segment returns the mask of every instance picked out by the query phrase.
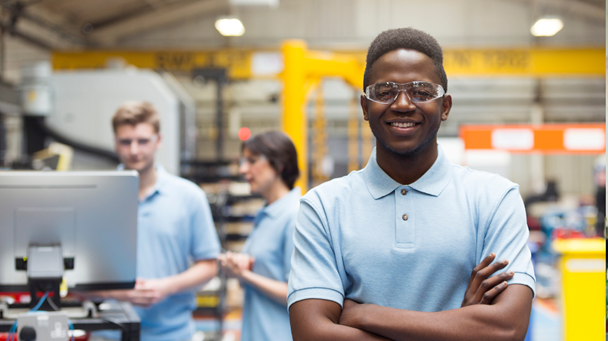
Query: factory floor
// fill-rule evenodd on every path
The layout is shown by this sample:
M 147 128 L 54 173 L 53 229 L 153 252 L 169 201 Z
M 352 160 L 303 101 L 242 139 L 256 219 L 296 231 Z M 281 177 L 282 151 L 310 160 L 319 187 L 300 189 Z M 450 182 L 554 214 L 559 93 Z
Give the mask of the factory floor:
M 561 341 L 561 318 L 556 299 L 543 299 L 539 298 L 534 301 L 531 321 L 531 330 L 532 332 L 530 341 Z M 224 336 L 221 341 L 239 341 L 242 317 L 239 309 L 226 315 L 224 322 Z M 201 319 L 196 319 L 197 336 L 195 341 L 213 340 L 212 334 L 217 328 L 217 323 L 214 319 L 203 318 Z

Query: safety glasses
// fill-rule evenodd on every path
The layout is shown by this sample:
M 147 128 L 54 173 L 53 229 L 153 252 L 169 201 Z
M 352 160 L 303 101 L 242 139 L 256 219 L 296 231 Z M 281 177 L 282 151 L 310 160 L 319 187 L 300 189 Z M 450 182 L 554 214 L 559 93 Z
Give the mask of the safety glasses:
M 241 166 L 245 164 L 246 163 L 250 165 L 252 165 L 259 161 L 263 161 L 267 159 L 266 158 L 264 155 L 261 155 L 256 158 L 257 157 L 241 157 L 239 160 L 239 165 Z
M 411 101 L 415 103 L 427 102 L 444 96 L 445 92 L 441 85 L 433 83 L 421 81 L 414 81 L 406 83 L 382 82 L 367 86 L 365 93 L 366 98 L 372 101 L 383 104 L 390 104 L 396 100 L 399 94 L 399 92 L 404 91 L 409 99 Z
M 149 138 L 133 139 L 120 139 L 116 138 L 116 141 L 119 146 L 124 147 L 130 147 L 132 144 L 134 142 L 140 146 L 140 147 L 144 147 L 155 143 L 158 139 L 158 135 L 154 134 L 153 136 Z

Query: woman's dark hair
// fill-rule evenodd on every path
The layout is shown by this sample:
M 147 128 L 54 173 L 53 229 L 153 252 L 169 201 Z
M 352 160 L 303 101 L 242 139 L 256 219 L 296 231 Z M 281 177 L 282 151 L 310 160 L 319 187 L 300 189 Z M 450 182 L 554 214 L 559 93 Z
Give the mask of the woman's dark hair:
M 285 184 L 289 189 L 293 189 L 294 185 L 300 174 L 298 166 L 298 161 L 296 148 L 291 140 L 286 134 L 275 131 L 269 131 L 255 136 L 243 142 L 241 150 L 248 149 L 253 155 L 262 155 L 266 158 L 273 169 L 278 173 Z

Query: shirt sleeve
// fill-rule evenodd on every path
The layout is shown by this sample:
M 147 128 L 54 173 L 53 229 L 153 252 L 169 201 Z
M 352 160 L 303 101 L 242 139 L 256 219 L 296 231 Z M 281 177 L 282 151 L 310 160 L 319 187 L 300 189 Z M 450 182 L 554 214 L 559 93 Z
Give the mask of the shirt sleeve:
M 284 282 L 288 282 L 290 271 L 291 273 L 291 261 L 294 249 L 294 243 L 293 238 L 295 227 L 296 219 L 296 215 L 294 214 L 292 218 L 288 219 L 287 226 L 285 227 L 285 231 L 283 249 L 283 267 L 284 271 L 283 278 Z M 297 211 L 293 212 L 296 213 Z
M 291 272 L 289 278 L 288 307 L 298 301 L 308 299 L 321 299 L 333 301 L 342 305 L 344 298 L 344 289 L 332 244 L 332 238 L 327 221 L 324 216 L 318 214 L 319 210 L 315 210 L 312 202 L 302 199 L 296 221 L 294 235 L 294 250 L 291 263 Z
M 219 240 L 212 217 L 211 211 L 205 194 L 201 189 L 199 194 L 197 192 L 196 204 L 193 208 L 191 223 L 191 255 L 194 261 L 213 259 L 217 258 L 220 252 L 220 245 Z
M 525 208 L 517 187 L 513 187 L 506 192 L 497 205 L 493 215 L 489 217 L 488 226 L 483 241 L 484 243 L 481 256 L 478 262 L 493 252 L 497 255 L 496 261 L 505 259 L 510 262 L 501 272 L 513 271 L 514 275 L 512 279 L 507 282 L 510 284 L 521 284 L 529 287 L 535 296 L 535 276 L 533 266 L 531 259 L 531 253 L 527 245 L 529 231 L 526 220 Z

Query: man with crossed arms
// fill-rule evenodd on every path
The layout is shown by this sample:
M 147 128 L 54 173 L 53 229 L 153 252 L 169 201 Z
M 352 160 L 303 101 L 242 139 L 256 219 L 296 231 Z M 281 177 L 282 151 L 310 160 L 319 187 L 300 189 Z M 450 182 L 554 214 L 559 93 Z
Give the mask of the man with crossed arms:
M 447 78 L 442 63 L 442 49 L 433 37 L 423 32 L 409 28 L 384 31 L 372 43 L 368 52 L 364 81 L 365 95 L 360 97 L 363 114 L 377 140 L 376 147 L 365 169 L 317 186 L 302 198 L 294 235 L 295 248 L 289 282 L 288 304 L 294 341 L 309 340 L 395 340 L 422 341 L 523 340 L 526 334 L 534 292 L 535 279 L 527 242 L 528 232 L 524 207 L 517 185 L 499 176 L 451 164 L 437 144 L 437 133 L 441 122 L 447 120 L 452 104 L 452 97 L 446 94 Z M 505 272 L 486 279 L 502 267 Z M 506 260 L 491 264 L 496 255 Z

